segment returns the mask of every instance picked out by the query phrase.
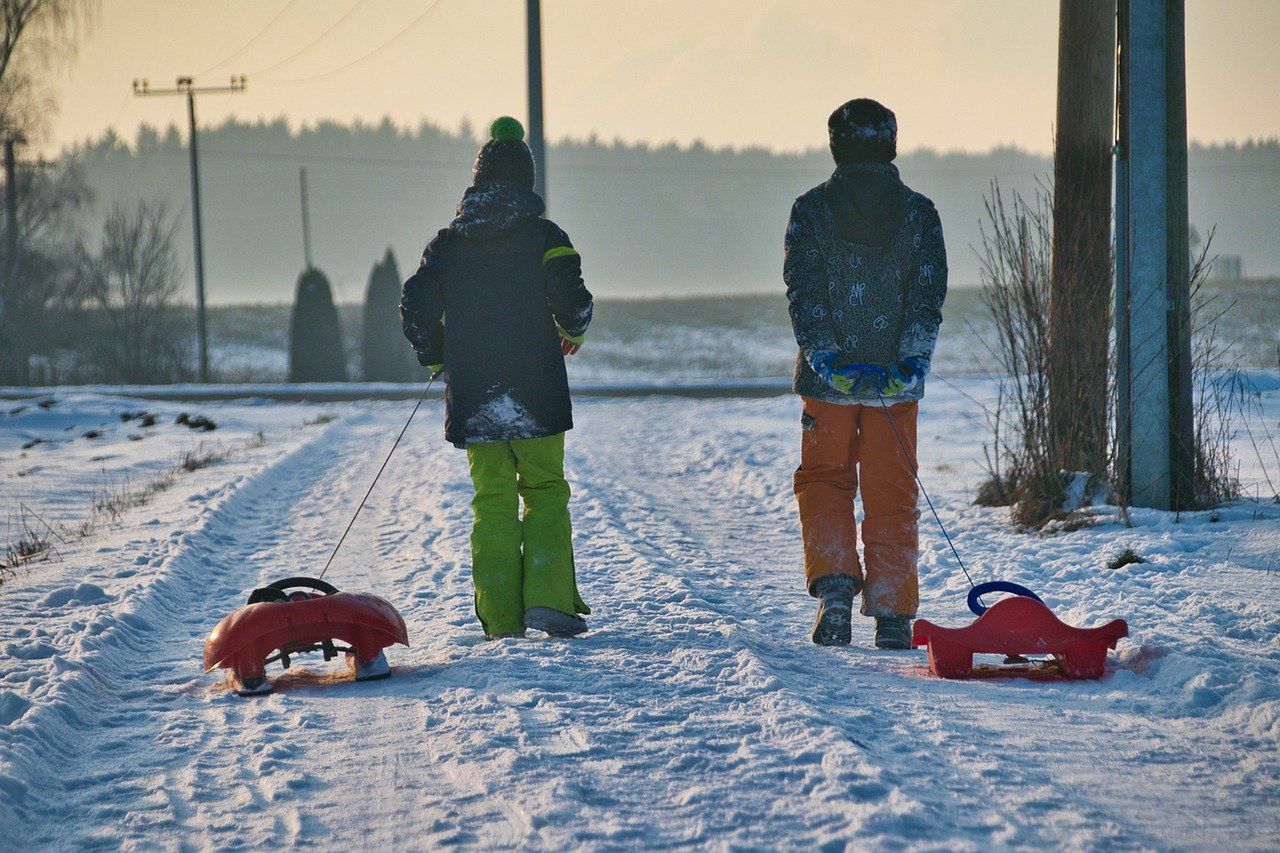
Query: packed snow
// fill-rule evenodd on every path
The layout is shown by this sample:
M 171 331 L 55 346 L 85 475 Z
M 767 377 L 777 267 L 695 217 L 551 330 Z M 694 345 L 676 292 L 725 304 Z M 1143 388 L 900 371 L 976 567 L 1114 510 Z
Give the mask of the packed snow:
M 206 848 L 313 845 L 329 848 L 713 846 L 717 848 L 908 847 L 1280 847 L 1280 507 L 1266 501 L 1269 456 L 1243 430 L 1234 443 L 1252 501 L 1201 514 L 1133 510 L 1130 527 L 1105 507 L 1085 529 L 1040 536 L 1013 531 L 1006 510 L 972 507 L 987 433 L 980 406 L 995 395 L 990 380 L 939 376 L 921 409 L 921 475 L 976 579 L 1009 579 L 1032 586 L 1066 622 L 1087 626 L 1122 617 L 1131 625 L 1100 682 L 944 681 L 928 677 L 922 653 L 871 649 L 869 620 L 858 620 L 851 648 L 818 648 L 807 640 L 814 605 L 803 587 L 791 475 L 798 458 L 799 402 L 789 394 L 763 399 L 580 399 L 567 449 L 580 584 L 593 630 L 582 638 L 484 641 L 472 611 L 468 550 L 470 488 L 463 454 L 443 443 L 441 402 L 428 400 L 326 579 L 388 598 L 406 617 L 412 646 L 390 648 L 391 679 L 355 685 L 341 665 L 300 658 L 266 698 L 236 698 L 220 673 L 200 673 L 204 635 L 254 587 L 288 575 L 318 573 L 413 403 L 163 402 L 75 392 L 4 404 L 0 419 L 0 486 L 5 517 L 26 513 L 62 531 L 92 521 L 87 533 L 56 542 L 54 559 L 21 566 L 0 590 L 0 848 Z M 922 520 L 922 615 L 942 624 L 967 624 L 966 582 L 927 513 Z M 93 518 L 97 496 L 170 478 L 169 484 L 112 518 Z M 1260 378 L 1257 423 L 1276 431 L 1280 392 Z M 218 447 L 209 465 L 173 472 L 185 452 Z M 206 433 L 173 422 L 183 410 L 218 424 Z M 1145 562 L 1106 568 L 1127 547 Z M 154 426 L 123 418 L 153 412 Z

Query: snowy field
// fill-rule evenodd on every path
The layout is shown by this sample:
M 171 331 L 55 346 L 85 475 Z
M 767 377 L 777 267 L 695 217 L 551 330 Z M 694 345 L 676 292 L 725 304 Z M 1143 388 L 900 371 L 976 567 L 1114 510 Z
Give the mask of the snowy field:
M 56 545 L 56 559 L 22 567 L 0 589 L 0 849 L 205 848 L 312 845 L 330 849 L 467 847 L 954 848 L 1025 847 L 1278 848 L 1280 821 L 1280 506 L 1247 503 L 1200 515 L 1134 511 L 1131 529 L 1104 510 L 1090 528 L 1041 537 L 1011 531 L 1006 511 L 972 507 L 986 433 L 977 403 L 994 394 L 988 380 L 932 381 L 920 427 L 923 476 L 976 577 L 1026 582 L 1067 621 L 1088 626 L 1121 616 L 1132 626 L 1099 683 L 949 682 L 928 678 L 922 652 L 873 651 L 868 624 L 858 624 L 852 648 L 817 648 L 807 639 L 814 606 L 803 590 L 791 474 L 798 458 L 799 401 L 789 396 L 758 400 L 583 399 L 568 448 L 581 592 L 594 610 L 582 639 L 483 641 L 472 612 L 468 562 L 469 488 L 463 454 L 442 443 L 440 402 L 429 401 L 327 578 L 389 598 L 407 619 L 412 647 L 388 649 L 393 678 L 357 686 L 305 657 L 266 699 L 239 699 L 199 667 L 203 636 L 255 586 L 289 575 L 317 573 L 408 411 L 408 403 L 278 404 L 149 402 L 64 392 L 47 409 L 17 400 L 0 408 L 0 509 L 8 519 L 26 512 L 63 530 L 91 517 L 94 502 L 168 479 L 148 500 Z M 942 624 L 966 624 L 965 582 L 927 516 L 922 521 L 922 615 Z M 1242 478 L 1267 494 L 1264 468 L 1245 432 L 1237 438 Z M 1280 395 L 1272 379 L 1260 418 L 1276 432 Z M 211 433 L 173 424 L 182 410 L 217 422 Z M 217 457 L 195 470 L 165 474 L 190 452 Z M 1110 571 L 1106 562 L 1128 546 L 1147 561 Z M 155 412 L 151 428 L 120 414 Z

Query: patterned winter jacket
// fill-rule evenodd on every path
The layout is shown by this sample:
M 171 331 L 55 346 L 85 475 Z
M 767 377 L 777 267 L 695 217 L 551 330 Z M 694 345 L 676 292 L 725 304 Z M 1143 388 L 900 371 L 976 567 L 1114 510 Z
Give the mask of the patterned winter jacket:
M 931 200 L 905 186 L 893 164 L 849 164 L 837 167 L 830 180 L 799 197 L 793 207 L 785 239 L 784 277 L 794 333 L 799 349 L 792 388 L 799 394 L 839 405 L 878 401 L 873 388 L 861 386 L 846 396 L 820 379 L 810 367 L 810 358 L 819 350 L 834 350 L 845 360 L 884 365 L 912 356 L 930 360 L 936 343 L 947 284 L 947 263 L 940 218 Z M 923 380 L 887 403 L 921 399 L 924 388 Z
M 443 364 L 446 378 L 446 439 L 458 447 L 487 442 L 536 438 L 554 435 L 572 428 L 572 409 L 560 336 L 580 337 L 592 319 L 593 300 L 581 277 L 580 259 L 564 231 L 541 215 L 545 207 L 539 195 L 508 184 L 494 183 L 468 190 L 450 227 L 439 232 L 426 248 L 418 271 L 405 283 L 400 308 L 404 332 L 423 365 Z

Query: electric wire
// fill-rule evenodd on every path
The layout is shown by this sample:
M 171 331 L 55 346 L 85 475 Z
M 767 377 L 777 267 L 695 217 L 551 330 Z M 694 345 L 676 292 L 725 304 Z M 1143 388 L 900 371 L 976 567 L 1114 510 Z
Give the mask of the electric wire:
M 356 510 L 330 555 L 317 579 L 322 579 L 330 567 L 363 508 L 368 500 L 396 450 L 440 373 L 438 372 L 432 375 L 387 455 L 374 477 Z
M 230 55 L 221 61 L 197 73 L 197 77 L 206 75 L 219 68 L 226 66 L 243 55 L 251 48 L 289 11 L 298 4 L 299 0 L 289 0 L 281 8 L 279 12 L 266 23 L 256 34 Z
M 323 40 L 336 29 L 361 7 L 365 4 L 366 0 L 357 0 L 350 9 L 329 27 L 309 42 L 289 56 L 267 67 L 251 72 L 249 76 L 257 76 L 267 74 L 289 63 L 307 52 Z
M 323 79 L 348 70 L 368 60 L 406 35 L 422 21 L 441 4 L 442 0 L 434 0 L 422 13 L 389 39 L 377 47 L 354 60 L 340 66 L 327 71 L 299 78 L 272 79 L 268 78 L 265 82 L 280 84 L 299 84 Z

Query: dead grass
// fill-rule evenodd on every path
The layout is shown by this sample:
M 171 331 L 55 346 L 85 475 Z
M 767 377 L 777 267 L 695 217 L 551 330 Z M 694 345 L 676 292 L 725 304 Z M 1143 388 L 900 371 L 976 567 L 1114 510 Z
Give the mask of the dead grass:
M 219 462 L 225 461 L 232 453 L 224 446 L 209 447 L 202 444 L 197 447 L 183 454 L 177 467 L 184 472 L 191 473 L 211 466 Z
M 1107 563 L 1107 568 L 1114 571 L 1122 568 L 1128 565 L 1146 563 L 1146 559 L 1139 555 L 1131 548 L 1126 548 Z
M 117 479 L 107 478 L 103 486 L 96 490 L 92 497 L 93 515 L 95 520 L 113 523 L 130 510 L 143 506 L 151 502 L 156 496 L 170 488 L 176 480 L 181 467 L 175 467 L 141 483 L 136 483 L 126 475 Z
M 114 525 L 129 511 L 149 504 L 159 495 L 171 488 L 183 476 L 212 466 L 231 458 L 238 448 L 221 445 L 207 445 L 203 443 L 180 455 L 178 463 L 139 483 L 128 476 L 112 477 L 104 471 L 103 484 L 92 493 L 90 500 L 91 511 L 89 517 L 75 522 L 50 524 L 24 505 L 6 523 L 6 528 L 0 540 L 0 586 L 15 577 L 17 568 L 33 562 L 58 558 L 53 542 L 55 539 L 65 544 L 91 538 L 105 525 Z M 267 435 L 260 430 L 241 446 L 244 450 L 266 445 Z
M 19 509 L 6 520 L 6 530 L 0 550 L 0 586 L 16 575 L 16 569 L 29 563 L 53 558 L 55 552 L 52 539 L 55 532 L 50 528 L 24 505 L 19 504 Z

